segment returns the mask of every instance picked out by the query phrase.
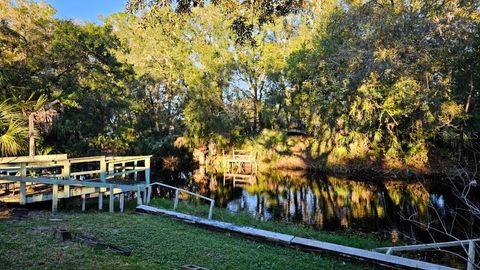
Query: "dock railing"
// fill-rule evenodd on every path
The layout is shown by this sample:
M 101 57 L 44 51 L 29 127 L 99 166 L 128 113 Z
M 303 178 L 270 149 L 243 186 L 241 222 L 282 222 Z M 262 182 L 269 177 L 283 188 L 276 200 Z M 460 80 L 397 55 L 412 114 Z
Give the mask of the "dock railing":
M 15 194 L 15 186 L 19 187 L 18 199 L 10 197 L 4 199 L 24 205 L 30 203 L 42 201 L 52 201 L 52 213 L 57 212 L 58 199 L 82 196 L 82 210 L 85 210 L 85 199 L 94 196 L 98 196 L 99 204 L 99 209 L 103 209 L 103 194 L 110 196 L 110 211 L 113 212 L 113 194 L 120 194 L 120 207 L 123 212 L 124 192 L 137 192 L 137 201 L 141 204 L 140 194 L 143 190 L 145 202 L 146 193 L 145 189 L 150 183 L 150 166 L 151 156 L 99 156 L 75 158 L 68 158 L 66 154 L 44 155 L 0 158 L 0 184 L 7 184 L 14 183 L 13 194 Z M 51 186 L 51 189 L 37 194 L 27 194 L 28 185 L 42 185 Z M 120 176 L 124 179 L 129 175 L 133 175 L 133 181 L 108 181 Z M 144 177 L 138 179 L 138 173 L 143 173 Z M 74 191 L 70 188 L 82 188 Z M 64 188 L 59 191 L 59 186 Z M 44 171 L 49 174 L 44 175 Z M 55 173 L 59 170 L 60 174 Z
M 209 212 L 208 215 L 208 219 L 212 219 L 215 200 L 199 194 L 180 188 L 158 182 L 155 182 L 148 185 L 147 197 L 146 204 L 149 205 L 151 199 L 152 193 L 152 187 L 155 185 L 170 189 L 175 190 L 175 194 L 173 210 L 176 211 L 179 201 L 179 196 L 181 192 L 184 193 L 198 197 L 202 199 L 210 202 Z
M 383 247 L 374 249 L 374 251 L 384 253 L 390 256 L 393 252 L 408 251 L 433 250 L 442 250 L 442 248 L 452 247 L 456 247 L 460 246 L 466 251 L 468 256 L 467 259 L 467 270 L 472 270 L 477 269 L 475 262 L 475 243 L 480 241 L 480 239 L 471 239 L 467 240 L 461 240 L 445 242 L 441 242 L 425 244 L 409 245 L 401 246 Z

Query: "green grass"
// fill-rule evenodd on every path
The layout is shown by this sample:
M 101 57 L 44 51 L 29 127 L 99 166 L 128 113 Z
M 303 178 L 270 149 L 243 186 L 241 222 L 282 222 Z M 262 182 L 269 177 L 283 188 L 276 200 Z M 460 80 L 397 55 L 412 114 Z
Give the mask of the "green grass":
M 349 261 L 321 253 L 309 253 L 291 248 L 261 243 L 230 236 L 224 233 L 212 231 L 163 216 L 139 215 L 130 210 L 125 213 L 110 214 L 106 212 L 89 211 L 85 213 L 71 212 L 61 212 L 57 217 L 63 221 L 50 221 L 50 214 L 46 212 L 32 212 L 28 218 L 21 220 L 0 220 L 0 264 L 2 269 L 165 269 L 178 269 L 187 263 L 214 269 L 365 269 L 371 269 L 372 265 Z M 61 242 L 53 237 L 52 231 L 54 227 L 67 229 L 73 232 L 87 234 L 116 245 L 132 249 L 132 256 L 117 255 L 109 251 L 93 248 L 85 244 L 76 242 Z
M 249 213 L 244 212 L 234 213 L 222 208 L 214 208 L 213 219 L 236 224 L 254 227 L 267 230 L 308 238 L 316 239 L 322 241 L 366 249 L 371 249 L 382 246 L 390 246 L 391 243 L 364 233 L 349 231 L 338 231 L 334 232 L 328 231 L 322 231 L 309 226 L 295 223 L 274 221 L 263 221 L 256 219 Z M 202 204 L 196 204 L 193 202 L 180 202 L 177 211 L 202 217 L 207 217 L 209 209 L 208 205 Z M 155 198 L 149 205 L 169 210 L 173 210 L 173 202 L 165 199 Z

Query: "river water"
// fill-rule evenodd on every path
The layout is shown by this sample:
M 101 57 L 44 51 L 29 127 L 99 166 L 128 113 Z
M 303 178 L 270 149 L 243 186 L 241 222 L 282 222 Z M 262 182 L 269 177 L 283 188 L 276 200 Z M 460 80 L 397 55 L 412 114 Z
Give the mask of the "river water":
M 374 234 L 395 243 L 399 240 L 432 242 L 430 233 L 439 234 L 433 228 L 442 230 L 446 229 L 454 233 L 469 230 L 477 230 L 475 224 L 467 224 L 455 220 L 449 210 L 451 206 L 456 205 L 458 200 L 451 190 L 446 179 L 425 179 L 409 180 L 382 178 L 378 179 L 311 174 L 299 171 L 264 174 L 258 176 L 253 184 L 234 185 L 230 182 L 223 184 L 223 178 L 211 176 L 195 171 L 185 183 L 184 187 L 216 199 L 217 207 L 223 207 L 233 212 L 246 212 L 259 220 L 272 220 L 305 224 L 319 229 L 332 231 L 341 230 Z

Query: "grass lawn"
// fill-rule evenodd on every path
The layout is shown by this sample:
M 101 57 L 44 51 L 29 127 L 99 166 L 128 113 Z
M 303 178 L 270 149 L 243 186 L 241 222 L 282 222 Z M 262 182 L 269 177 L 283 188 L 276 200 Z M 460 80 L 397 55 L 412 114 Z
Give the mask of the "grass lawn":
M 181 265 L 192 264 L 213 269 L 362 269 L 371 269 L 372 265 L 349 261 L 326 254 L 310 253 L 290 248 L 261 243 L 230 236 L 220 232 L 215 232 L 163 216 L 140 215 L 129 210 L 125 213 L 114 213 L 90 211 L 85 213 L 73 212 L 62 212 L 56 216 L 62 221 L 51 221 L 50 212 L 31 212 L 28 218 L 20 220 L 0 220 L 0 269 L 168 269 L 180 269 Z M 96 249 L 83 243 L 75 242 L 62 242 L 54 238 L 52 228 L 67 228 L 72 232 L 90 235 L 119 246 L 131 248 L 132 256 L 118 255 L 106 250 Z M 285 225 L 276 231 L 305 232 L 294 226 L 289 228 Z M 264 223 L 267 228 L 277 224 L 271 223 Z M 243 217 L 237 217 L 247 223 Z M 217 215 L 224 213 L 217 211 Z M 356 245 L 363 245 L 361 241 Z

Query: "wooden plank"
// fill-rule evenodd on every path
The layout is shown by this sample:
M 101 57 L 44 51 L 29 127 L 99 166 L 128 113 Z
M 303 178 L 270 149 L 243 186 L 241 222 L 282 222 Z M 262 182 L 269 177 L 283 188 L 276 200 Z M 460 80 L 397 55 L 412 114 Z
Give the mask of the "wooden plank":
M 43 155 L 29 156 L 7 157 L 0 158 L 0 164 L 6 164 L 25 163 L 46 162 L 54 162 L 67 160 L 67 154 L 58 154 L 54 155 Z
M 105 156 L 91 156 L 87 157 L 71 158 L 68 160 L 70 164 L 82 163 L 95 162 L 100 162 L 103 160 L 105 160 Z
M 309 250 L 324 251 L 334 254 L 368 261 L 383 265 L 389 265 L 399 267 L 421 269 L 430 270 L 434 269 L 441 270 L 453 270 L 453 268 L 406 258 L 355 248 L 309 239 L 249 227 L 236 225 L 229 223 L 201 218 L 190 215 L 144 205 L 140 205 L 135 209 L 139 212 L 157 215 L 166 215 L 218 230 L 225 230 L 237 234 L 260 239 L 282 243 L 287 245 L 309 249 Z
M 111 173 L 107 174 L 107 177 L 123 175 L 132 174 L 132 173 L 145 171 L 145 169 L 136 169 L 136 170 L 120 171 L 121 172 Z
M 89 170 L 91 171 L 86 171 L 74 172 L 70 173 L 70 176 L 78 176 L 85 175 L 96 174 L 101 173 L 101 170 Z
M 456 269 L 448 267 L 406 258 L 374 252 L 356 248 L 314 240 L 298 237 L 296 237 L 290 242 L 294 245 L 307 248 L 321 251 L 325 251 L 344 256 L 357 258 L 369 261 L 372 261 L 384 264 L 393 265 L 409 268 L 431 270 L 435 269 L 440 270 L 451 270 Z

